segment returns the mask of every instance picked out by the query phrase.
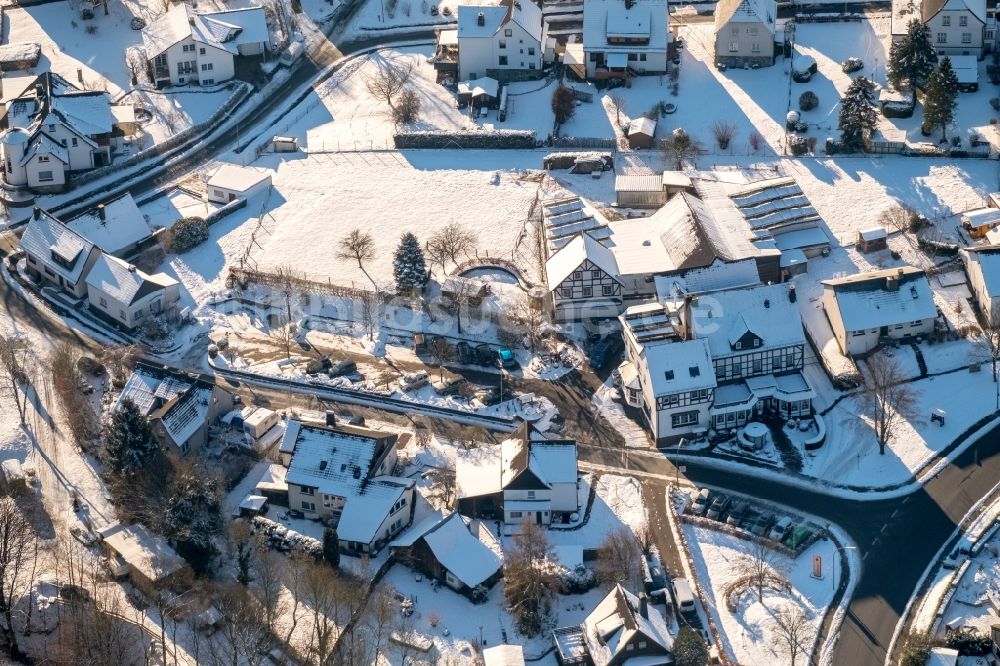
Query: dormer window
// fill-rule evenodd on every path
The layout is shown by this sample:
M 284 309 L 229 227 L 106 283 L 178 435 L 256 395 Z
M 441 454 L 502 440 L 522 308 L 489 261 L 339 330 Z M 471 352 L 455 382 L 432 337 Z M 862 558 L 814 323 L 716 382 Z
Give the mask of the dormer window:
M 742 342 L 738 341 L 735 344 L 735 348 L 736 350 L 740 350 L 742 347 Z
M 697 366 L 692 366 L 688 369 L 691 377 L 696 377 L 700 376 L 700 368 Z
M 758 338 L 754 338 L 753 345 L 754 343 L 754 347 L 759 347 L 761 342 L 762 341 Z
M 664 372 L 665 378 L 665 379 L 669 381 L 674 379 L 674 371 L 672 370 L 667 370 Z

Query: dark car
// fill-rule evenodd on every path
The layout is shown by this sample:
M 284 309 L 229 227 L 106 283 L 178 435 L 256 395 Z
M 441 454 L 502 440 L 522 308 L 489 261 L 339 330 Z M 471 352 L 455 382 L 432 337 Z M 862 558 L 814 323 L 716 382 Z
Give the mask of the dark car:
M 748 526 L 749 531 L 755 536 L 762 537 L 767 533 L 770 526 L 774 519 L 774 515 L 764 512 L 759 515 L 754 523 Z
M 496 363 L 498 367 L 505 369 L 514 369 L 518 367 L 518 363 L 511 349 L 507 347 L 500 347 L 496 353 Z
M 719 493 L 715 493 L 713 496 L 706 515 L 709 519 L 716 520 L 720 520 L 722 517 L 729 504 L 729 498 L 725 494 Z
M 728 516 L 726 520 L 726 524 L 733 526 L 739 526 L 743 520 L 749 508 L 749 503 L 745 500 L 738 500 L 733 502 L 729 510 Z
M 456 353 L 459 363 L 466 365 L 476 363 L 476 356 L 475 352 L 469 343 L 461 341 L 456 344 Z
M 328 375 L 331 377 L 337 377 L 353 373 L 357 371 L 357 365 L 355 361 L 349 359 L 345 359 L 331 365 L 328 370 Z
M 590 353 L 590 364 L 593 369 L 598 370 L 607 365 L 607 363 L 613 359 L 615 353 L 618 340 L 616 336 L 607 336 L 594 345 Z
M 475 347 L 476 361 L 479 365 L 489 366 L 493 364 L 496 357 L 492 348 L 487 343 L 481 343 Z

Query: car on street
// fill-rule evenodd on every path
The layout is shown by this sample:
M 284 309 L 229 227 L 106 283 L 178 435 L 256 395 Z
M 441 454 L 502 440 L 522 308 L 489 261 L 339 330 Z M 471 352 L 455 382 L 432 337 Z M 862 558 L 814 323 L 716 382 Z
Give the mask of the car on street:
M 476 354 L 470 343 L 463 341 L 461 341 L 456 344 L 456 355 L 459 363 L 465 365 L 476 363 Z
M 785 516 L 777 520 L 768 533 L 768 538 L 773 541 L 780 542 L 784 539 L 792 524 L 792 518 Z
M 429 383 L 429 378 L 426 371 L 421 370 L 403 375 L 399 381 L 399 389 L 404 392 L 409 392 L 425 386 Z
M 433 383 L 433 387 L 436 393 L 443 396 L 457 394 L 465 380 L 462 376 L 450 376 Z
M 768 512 L 761 512 L 752 525 L 748 525 L 748 529 L 754 536 L 763 537 L 767 532 L 774 518 L 772 514 Z
M 507 347 L 500 347 L 496 353 L 496 366 L 503 369 L 515 369 L 518 367 L 518 363 L 511 349 Z
M 475 347 L 476 361 L 479 365 L 488 366 L 493 364 L 496 358 L 494 350 L 487 343 L 480 343 Z
M 745 500 L 736 500 L 731 504 L 726 521 L 727 524 L 733 526 L 738 527 L 742 521 L 749 507 L 749 502 Z
M 709 519 L 716 520 L 720 520 L 729 505 L 730 500 L 725 494 L 717 493 L 713 496 L 706 515 Z
M 702 488 L 694 495 L 689 509 L 690 513 L 700 516 L 704 515 L 709 505 L 711 498 L 711 492 L 706 488 Z

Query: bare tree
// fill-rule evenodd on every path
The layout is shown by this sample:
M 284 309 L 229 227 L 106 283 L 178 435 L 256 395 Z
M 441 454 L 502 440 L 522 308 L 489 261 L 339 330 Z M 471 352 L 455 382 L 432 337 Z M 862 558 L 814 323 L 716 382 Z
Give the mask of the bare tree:
M 527 636 L 534 636 L 541 630 L 544 620 L 551 610 L 553 599 L 560 586 L 560 582 L 553 568 L 545 565 L 551 558 L 551 547 L 544 527 L 526 520 L 521 526 L 521 533 L 514 537 L 512 548 L 507 554 L 504 571 L 506 598 L 510 612 L 514 615 L 518 630 Z
M 897 203 L 890 206 L 881 212 L 878 219 L 879 224 L 888 229 L 894 229 L 904 234 L 914 230 L 917 220 L 919 220 L 919 215 L 916 210 L 909 206 L 904 204 Z
M 414 435 L 416 444 L 419 449 L 423 449 L 427 447 L 431 441 L 432 433 L 430 427 L 425 423 L 418 422 L 414 424 Z
M 366 290 L 362 292 L 360 299 L 361 303 L 361 320 L 369 340 L 372 341 L 380 318 L 380 307 L 381 303 L 376 292 Z
M 609 105 L 612 111 L 614 111 L 616 115 L 616 125 L 620 128 L 622 128 L 622 115 L 625 111 L 626 105 L 626 100 L 624 96 L 620 94 L 613 94 L 608 96 Z
M 432 483 L 431 488 L 432 496 L 442 502 L 446 509 L 452 509 L 456 498 L 456 488 L 457 490 L 456 475 L 454 469 L 444 468 L 436 468 L 431 474 Z
M 241 664 L 259 665 L 271 644 L 271 636 L 266 627 L 260 602 L 241 585 L 231 584 L 221 588 L 214 604 L 224 619 L 220 633 L 222 641 L 216 641 L 214 647 L 218 661 L 228 661 L 234 666 Z
M 985 361 L 991 363 L 992 373 L 992 379 L 995 384 L 998 380 L 998 362 L 1000 362 L 1000 317 L 991 312 L 984 314 L 985 324 L 975 337 L 973 350 L 971 354 L 974 362 Z
M 693 162 L 700 153 L 702 144 L 681 128 L 676 128 L 669 137 L 661 140 L 661 147 L 666 160 L 675 164 L 676 170 L 683 170 L 685 162 Z
M 431 340 L 427 348 L 434 362 L 438 364 L 439 372 L 439 377 L 442 382 L 445 368 L 445 364 L 451 361 L 455 358 L 455 348 L 442 336 L 434 336 Z
M 290 360 L 291 356 L 291 352 L 295 345 L 297 328 L 295 323 L 291 322 L 286 322 L 271 328 L 270 332 L 270 336 L 274 341 L 276 345 L 284 351 L 286 355 L 286 359 Z
M 510 318 L 516 321 L 523 329 L 529 345 L 530 350 L 533 354 L 542 340 L 542 328 L 546 321 L 545 313 L 543 309 L 532 304 L 527 296 L 526 296 L 517 302 L 512 310 Z
M 256 549 L 252 570 L 254 577 L 252 591 L 258 599 L 263 607 L 265 623 L 269 632 L 273 633 L 278 618 L 284 615 L 287 605 L 282 596 L 282 574 L 285 567 L 284 558 L 259 542 Z
M 134 369 L 137 362 L 146 351 L 142 345 L 134 344 L 126 345 L 104 347 L 99 356 L 100 361 L 108 371 L 113 385 L 119 388 L 124 386 L 129 376 Z
M 789 658 L 789 666 L 795 666 L 797 656 L 801 652 L 805 652 L 806 648 L 803 644 L 810 641 L 811 627 L 808 619 L 798 605 L 784 605 L 773 614 L 772 623 L 773 639 L 777 647 L 783 651 Z
M 421 106 L 421 101 L 419 96 L 413 89 L 407 88 L 399 95 L 397 106 L 392 109 L 393 120 L 398 125 L 412 123 L 417 121 L 419 117 Z
M 880 351 L 869 357 L 865 362 L 868 371 L 861 373 L 861 391 L 857 397 L 862 410 L 872 421 L 872 426 L 876 435 L 880 455 L 884 455 L 887 444 L 898 432 L 901 426 L 906 422 L 917 423 L 920 419 L 917 390 L 909 383 L 905 382 L 906 378 L 896 360 Z
M 300 609 L 303 593 L 305 574 L 312 563 L 308 555 L 301 551 L 294 551 L 288 556 L 287 571 L 287 585 L 291 599 L 291 607 L 289 612 L 290 624 L 284 640 L 285 644 L 291 644 L 296 629 L 298 625 Z
M 474 251 L 478 239 L 476 234 L 458 222 L 451 222 L 432 235 L 427 241 L 428 253 L 432 260 L 437 262 L 440 256 L 449 259 L 453 263 L 458 264 L 460 256 Z M 444 271 L 444 264 L 441 260 L 442 269 Z
M 364 82 L 369 93 L 373 97 L 386 103 L 391 109 L 395 110 L 394 99 L 404 88 L 411 78 L 413 70 L 413 61 L 397 62 L 392 62 L 381 60 L 377 62 L 376 71 L 364 77 Z
M 759 151 L 763 147 L 765 143 L 764 137 L 758 132 L 755 130 L 750 133 L 748 141 L 751 149 L 755 152 Z
M 14 621 L 15 609 L 21 600 L 29 591 L 34 583 L 34 572 L 37 566 L 39 551 L 38 537 L 35 530 L 13 498 L 5 496 L 0 498 L 0 634 L 7 646 L 9 657 L 16 662 L 23 661 L 24 655 L 19 645 Z
M 337 257 L 345 260 L 350 259 L 358 261 L 358 267 L 363 269 L 363 262 L 372 260 L 375 255 L 375 243 L 373 237 L 368 233 L 356 228 L 350 231 L 348 235 L 340 240 L 338 244 L 339 249 L 337 253 Z
M 283 298 L 286 308 L 286 322 L 293 322 L 291 306 L 292 298 L 299 284 L 298 273 L 292 266 L 286 265 L 277 267 L 274 272 L 274 276 L 277 281 L 277 286 Z
M 345 595 L 341 585 L 339 576 L 328 566 L 322 563 L 314 563 L 306 570 L 302 586 L 303 600 L 310 611 L 312 622 L 308 651 L 312 663 L 324 665 L 331 663 L 338 638 L 346 604 Z
M 609 532 L 598 548 L 595 572 L 599 581 L 604 585 L 609 587 L 620 583 L 630 589 L 636 589 L 642 581 L 642 555 L 639 543 L 634 535 L 628 527 L 622 526 Z
M 733 565 L 733 569 L 739 576 L 748 578 L 751 586 L 757 594 L 758 601 L 763 602 L 763 590 L 770 584 L 784 580 L 779 564 L 780 560 L 778 555 L 763 538 L 754 538 L 748 545 L 746 549 L 738 554 Z
M 1 336 L 0 341 L 0 381 L 3 385 L 3 391 L 14 399 L 22 426 L 26 422 L 27 394 L 30 373 L 28 369 L 29 357 L 29 348 L 28 341 L 24 338 L 13 336 Z
M 726 150 L 737 133 L 738 129 L 736 125 L 729 121 L 716 121 L 710 126 L 710 130 L 717 144 L 721 150 Z

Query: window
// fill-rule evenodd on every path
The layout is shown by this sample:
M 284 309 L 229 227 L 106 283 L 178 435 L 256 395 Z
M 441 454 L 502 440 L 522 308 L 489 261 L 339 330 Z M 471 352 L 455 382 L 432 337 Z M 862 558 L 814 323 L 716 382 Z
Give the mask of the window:
M 50 161 L 50 157 L 47 155 L 40 155 L 38 158 L 38 162 L 42 163 L 46 163 Z
M 738 42 L 731 42 L 729 49 L 730 52 L 736 52 L 740 49 L 739 48 Z
M 630 53 L 629 55 L 628 53 L 628 60 L 629 62 L 633 62 L 638 60 L 638 54 L 634 53 Z
M 605 296 L 612 296 L 613 294 L 613 289 L 610 285 L 606 285 L 602 287 L 602 295 Z
M 762 371 L 762 361 L 758 359 L 753 361 L 753 372 L 758 373 Z
M 141 310 L 137 310 L 134 315 L 134 319 L 137 320 L 141 319 L 145 313 Z
M 739 28 L 740 27 L 736 26 L 732 28 L 731 32 L 734 36 L 739 34 Z
M 752 52 L 757 53 L 761 52 L 760 51 L 760 44 L 758 43 L 753 43 L 752 46 Z
M 964 32 L 966 33 L 962 33 L 961 42 L 964 44 L 971 44 L 972 38 L 972 34 L 968 32 Z
M 500 40 L 499 43 L 499 48 L 502 49 L 506 49 L 506 40 Z
M 579 270 L 573 273 L 573 279 L 578 280 L 582 279 L 583 277 L 583 272 Z
M 38 178 L 39 182 L 50 182 L 54 180 L 53 171 L 38 171 Z
M 852 333 L 852 336 L 857 337 L 864 336 L 866 331 L 862 330 L 860 331 L 856 331 Z
M 626 645 L 626 652 L 634 651 L 635 648 L 633 644 L 630 643 Z
M 960 27 L 967 27 L 968 25 L 968 16 L 963 15 L 959 17 L 959 23 Z
M 573 292 L 572 288 L 565 287 L 560 289 L 560 295 L 564 298 L 573 298 Z
M 947 41 L 947 34 L 942 32 L 938 32 L 936 36 L 936 43 L 941 44 L 945 44 Z
M 506 66 L 508 63 L 508 57 L 506 56 L 499 56 L 499 65 L 502 66 Z
M 127 314 L 125 310 L 121 309 L 120 310 L 119 315 L 120 319 L 125 320 L 127 320 Z
M 742 343 L 738 341 L 735 344 L 735 349 L 739 350 L 740 349 L 742 348 Z
M 201 64 L 201 71 L 209 71 L 213 70 L 215 64 L 211 63 Z
M 673 428 L 683 427 L 684 426 L 693 425 L 698 423 L 699 411 L 689 411 L 671 415 L 671 423 Z
M 509 29 L 505 29 L 504 34 L 505 37 L 511 37 L 512 35 L 512 29 L 508 28 Z
M 510 518 L 521 518 L 522 516 L 522 512 L 518 511 L 511 511 L 510 514 Z
M 77 147 L 78 145 L 78 138 L 75 138 L 75 137 L 71 139 L 71 146 L 73 147 Z
M 54 132 L 55 130 L 55 124 L 49 124 L 48 127 L 48 131 L 50 132 Z
M 754 338 L 754 341 L 753 346 L 755 347 L 759 347 L 761 342 L 762 341 L 758 338 Z
M 942 26 L 945 27 L 950 27 L 951 25 L 951 17 L 946 15 L 942 17 Z
M 529 69 L 532 70 L 536 69 L 536 65 L 534 62 L 530 62 L 528 66 Z
M 530 56 L 534 56 L 535 54 L 535 48 L 533 47 L 529 47 L 528 50 L 528 55 Z
M 301 505 L 303 510 L 313 512 L 315 511 L 315 502 L 303 501 L 302 500 Z
M 205 85 L 211 85 L 215 84 L 214 79 L 202 79 L 202 84 Z
M 534 499 L 536 494 L 534 490 L 528 490 L 527 493 L 527 497 L 530 499 Z
M 107 302 L 105 298 L 103 297 L 102 296 L 99 300 L 100 306 L 106 308 L 107 306 Z
M 638 643 L 638 649 L 645 649 L 647 646 L 647 642 L 641 639 Z
M 600 279 L 601 277 L 601 271 L 598 269 L 595 269 L 591 270 L 591 278 L 594 279 Z
M 755 27 L 749 27 L 747 30 L 748 34 L 755 36 L 758 34 L 758 28 L 754 26 Z
M 64 147 L 65 147 L 69 144 L 68 143 L 67 139 L 64 138 L 60 140 L 61 145 Z
M 311 496 L 315 496 L 315 488 L 302 486 L 301 485 L 300 490 L 303 495 Z
M 911 323 L 911 327 L 917 327 L 921 325 L 922 323 L 922 321 L 915 321 Z
M 199 54 L 202 55 L 206 55 L 206 49 L 203 47 L 202 46 L 199 50 Z
M 583 290 L 583 295 L 586 299 L 593 296 L 593 288 L 591 287 L 583 287 L 582 292 Z

